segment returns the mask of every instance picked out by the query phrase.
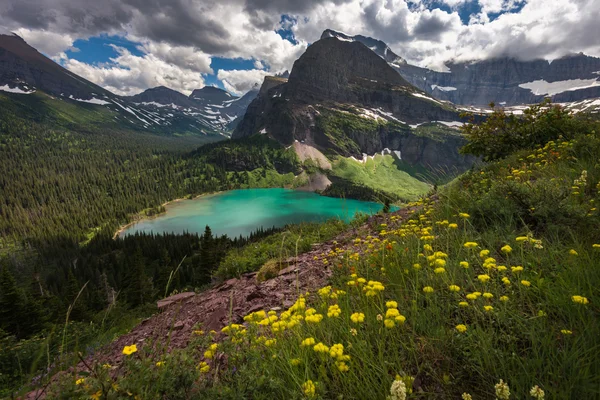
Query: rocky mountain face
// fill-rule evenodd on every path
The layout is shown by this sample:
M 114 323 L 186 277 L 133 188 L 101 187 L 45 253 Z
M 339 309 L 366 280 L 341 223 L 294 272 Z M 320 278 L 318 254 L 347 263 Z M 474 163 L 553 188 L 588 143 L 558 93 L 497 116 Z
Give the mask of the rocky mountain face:
M 112 93 L 72 73 L 46 57 L 30 46 L 21 38 L 21 37 L 14 35 L 0 35 L 0 85 L 4 92 L 8 92 L 25 94 L 40 90 L 53 95 L 67 98 L 85 100 L 89 101 L 95 99 L 101 102 L 106 98 L 115 97 Z
M 233 137 L 243 137 L 255 134 L 267 134 L 287 146 L 299 140 L 326 153 L 363 158 L 363 154 L 372 154 L 387 149 L 408 162 L 432 165 L 446 165 L 464 160 L 458 153 L 458 148 L 463 138 L 446 125 L 460 124 L 457 110 L 450 104 L 433 99 L 407 82 L 385 61 L 360 42 L 352 42 L 330 37 L 314 42 L 294 64 L 288 80 L 277 77 L 266 77 L 257 98 L 250 104 L 244 117 L 234 132 Z M 421 135 L 415 134 L 418 129 Z
M 384 43 L 374 47 L 375 39 L 362 36 L 350 36 L 327 29 L 322 35 L 329 37 L 333 36 L 349 41 L 357 41 L 364 44 L 389 63 L 404 78 L 413 85 L 439 99 L 462 105 L 486 106 L 492 101 L 498 104 L 509 106 L 536 103 L 550 96 L 554 102 L 571 102 L 600 97 L 600 58 L 592 57 L 581 54 L 567 56 L 550 62 L 546 60 L 520 61 L 513 58 L 500 58 L 484 61 L 447 64 L 448 72 L 440 72 L 408 64 L 389 61 L 389 51 Z
M 359 35 L 355 36 L 351 36 L 328 29 L 322 33 L 321 38 L 335 37 L 339 40 L 351 42 L 356 41 L 362 43 L 381 57 L 387 62 L 391 64 L 403 65 L 407 64 L 406 60 L 394 53 L 383 41 L 376 39 Z

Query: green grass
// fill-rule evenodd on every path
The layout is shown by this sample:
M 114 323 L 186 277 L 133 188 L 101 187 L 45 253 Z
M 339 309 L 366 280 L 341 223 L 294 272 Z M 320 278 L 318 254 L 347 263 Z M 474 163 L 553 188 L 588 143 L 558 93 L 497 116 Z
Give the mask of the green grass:
M 390 155 L 376 155 L 373 159 L 369 157 L 364 164 L 348 158 L 338 157 L 333 163 L 332 175 L 336 176 L 357 184 L 367 186 L 385 192 L 391 193 L 403 199 L 413 200 L 426 193 L 430 190 L 431 186 L 404 171 L 405 165 L 399 167 L 399 161 Z
M 393 387 L 405 387 L 409 399 L 457 399 L 467 392 L 476 399 L 504 398 L 495 387 L 501 380 L 507 384 L 514 399 L 531 399 L 530 390 L 537 385 L 549 399 L 589 399 L 600 398 L 600 219 L 596 204 L 600 201 L 600 135 L 576 135 L 575 140 L 552 142 L 533 151 L 524 151 L 464 175 L 440 191 L 438 200 L 423 200 L 414 204 L 423 208 L 408 221 L 399 221 L 394 215 L 372 233 L 354 238 L 347 249 L 338 249 L 319 258 L 318 263 L 336 265 L 331 285 L 311 294 L 301 294 L 293 308 L 273 314 L 272 321 L 262 312 L 247 317 L 244 325 L 229 325 L 213 350 L 209 347 L 217 338 L 208 331 L 194 338 L 188 348 L 170 353 L 145 353 L 143 349 L 127 359 L 117 379 L 99 370 L 81 385 L 74 384 L 78 376 L 66 376 L 51 393 L 66 393 L 75 398 L 99 392 L 110 399 L 125 390 L 147 399 L 200 397 L 225 399 L 320 398 L 384 399 Z M 308 347 L 301 344 L 308 338 L 315 340 Z
M 358 224 L 364 219 L 358 216 L 350 225 L 338 219 L 331 219 L 324 223 L 304 223 L 292 225 L 285 227 L 282 232 L 269 236 L 261 240 L 249 244 L 240 249 L 233 249 L 229 251 L 219 266 L 215 274 L 220 279 L 228 279 L 232 277 L 238 277 L 244 273 L 257 271 L 270 260 L 284 261 L 289 258 L 309 251 L 314 243 L 320 243 L 331 239 L 354 224 Z

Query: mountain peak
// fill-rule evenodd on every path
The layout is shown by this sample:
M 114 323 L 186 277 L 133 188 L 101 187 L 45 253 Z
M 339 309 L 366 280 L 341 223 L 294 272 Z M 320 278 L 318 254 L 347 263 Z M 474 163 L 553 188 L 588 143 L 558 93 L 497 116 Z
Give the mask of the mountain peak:
M 363 44 L 356 41 L 347 41 L 332 37 L 327 37 L 312 44 L 300 58 L 295 62 L 288 81 L 290 90 L 295 93 L 301 92 L 312 99 L 326 98 L 347 101 L 351 91 L 350 86 L 358 81 L 372 85 L 378 85 L 411 86 L 402 77 L 381 58 L 376 55 Z
M 366 46 L 387 62 L 392 64 L 402 65 L 408 63 L 404 59 L 393 52 L 386 43 L 380 40 L 360 35 L 351 36 L 347 34 L 330 29 L 326 29 L 321 35 L 321 39 L 330 38 L 335 38 L 341 41 L 352 42 L 360 42 Z

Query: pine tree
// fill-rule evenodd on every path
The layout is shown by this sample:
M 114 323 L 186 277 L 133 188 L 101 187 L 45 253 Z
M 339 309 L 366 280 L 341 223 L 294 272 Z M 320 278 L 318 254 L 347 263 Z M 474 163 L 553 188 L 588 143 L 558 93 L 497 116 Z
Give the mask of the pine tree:
M 19 337 L 23 337 L 28 333 L 23 331 L 21 320 L 22 316 L 26 311 L 26 300 L 24 295 L 17 285 L 13 275 L 5 264 L 0 272 L 0 326 L 3 330 Z

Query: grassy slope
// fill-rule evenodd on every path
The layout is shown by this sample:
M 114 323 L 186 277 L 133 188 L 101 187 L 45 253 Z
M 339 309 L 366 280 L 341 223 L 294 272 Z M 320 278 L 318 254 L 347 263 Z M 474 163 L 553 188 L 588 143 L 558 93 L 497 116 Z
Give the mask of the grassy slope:
M 249 323 L 243 334 L 235 325 L 215 351 L 205 352 L 211 342 L 211 335 L 202 335 L 186 350 L 165 356 L 143 355 L 127 360 L 120 388 L 155 399 L 163 393 L 193 393 L 214 398 L 385 398 L 395 378 L 408 385 L 409 398 L 458 398 L 466 391 L 475 398 L 490 399 L 497 397 L 495 386 L 501 379 L 508 383 L 513 398 L 529 398 L 529 389 L 538 384 L 548 398 L 598 398 L 600 394 L 600 322 L 597 301 L 600 295 L 600 219 L 595 205 L 600 199 L 600 139 L 597 135 L 549 145 L 533 152 L 524 152 L 465 175 L 443 190 L 437 203 L 422 202 L 424 212 L 401 224 L 392 217 L 375 235 L 355 239 L 355 253 L 324 255 L 318 262 L 339 264 L 332 285 L 347 292 L 327 288 L 299 302 L 279 318 L 285 322 L 277 326 L 271 320 L 257 324 Z M 87 379 L 88 386 L 75 385 L 73 377 L 66 378 L 59 390 L 77 395 L 96 392 L 107 375 Z M 321 354 L 316 347 L 300 345 L 308 337 L 329 347 Z M 156 356 L 169 368 L 155 367 Z M 248 320 L 260 321 L 264 317 L 257 314 Z M 224 364 L 215 354 L 227 354 Z M 472 249 L 463 245 L 468 242 L 476 243 Z
M 333 163 L 332 175 L 343 178 L 356 184 L 367 186 L 386 192 L 390 192 L 404 199 L 414 199 L 426 193 L 430 190 L 430 186 L 426 183 L 419 180 L 401 169 L 402 167 L 398 165 L 398 161 L 392 155 L 376 155 L 373 159 L 369 157 L 364 164 L 348 158 L 339 157 Z

